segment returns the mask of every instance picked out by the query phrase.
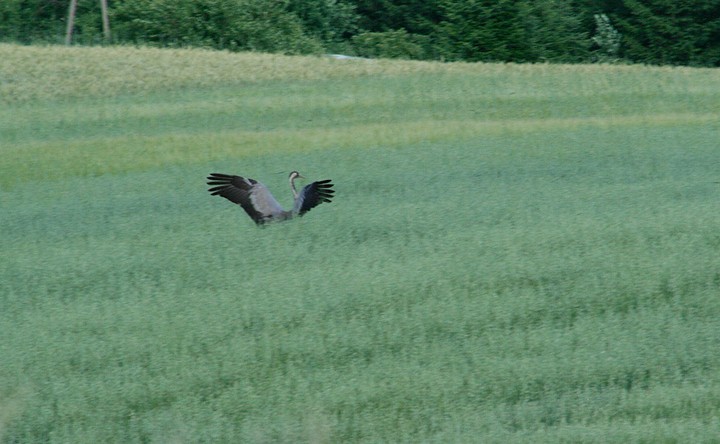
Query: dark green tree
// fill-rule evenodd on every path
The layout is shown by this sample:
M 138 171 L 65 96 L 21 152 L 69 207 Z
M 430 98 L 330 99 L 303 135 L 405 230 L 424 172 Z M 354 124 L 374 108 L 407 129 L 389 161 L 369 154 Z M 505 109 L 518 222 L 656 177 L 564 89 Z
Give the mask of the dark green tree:
M 410 34 L 403 29 L 395 31 L 377 32 L 367 32 L 356 35 L 352 39 L 353 50 L 358 55 L 371 58 L 391 58 L 414 59 L 418 60 L 431 58 L 430 54 L 431 50 L 430 40 L 427 36 L 415 34 Z
M 487 61 L 508 61 L 514 58 L 513 54 L 525 53 L 526 49 L 523 37 L 523 28 L 518 19 L 521 11 L 516 1 L 510 0 L 476 0 L 472 1 L 452 0 L 447 0 L 442 3 L 445 19 L 438 28 L 443 55 L 450 60 Z
M 0 5 L 0 39 L 7 41 L 15 41 L 23 43 L 30 43 L 34 41 L 61 41 L 66 25 L 65 18 L 67 14 L 69 4 L 67 0 L 1 0 Z
M 356 12 L 355 5 L 348 1 L 340 0 L 289 0 L 288 10 L 299 18 L 306 33 L 313 36 L 321 41 L 331 45 L 348 39 L 358 32 L 359 16 Z
M 300 19 L 289 10 L 289 0 L 126 0 L 118 1 L 113 10 L 113 16 L 116 20 L 116 33 L 119 38 L 128 41 L 159 44 L 165 46 L 181 46 L 192 45 L 234 50 L 251 50 L 290 53 L 303 53 L 320 52 L 321 43 L 305 33 Z
M 582 28 L 581 21 L 573 9 L 566 3 L 553 0 L 524 1 L 510 0 L 445 0 L 442 5 L 445 18 L 438 28 L 440 51 L 446 58 L 451 60 L 537 62 L 541 61 L 574 62 L 580 61 L 588 56 L 589 38 Z
M 679 1 L 667 0 L 623 0 L 621 3 L 613 2 L 607 5 L 610 18 L 615 22 L 623 37 L 620 54 L 631 61 L 655 64 L 720 66 L 720 0 L 683 0 Z
M 442 20 L 441 0 L 352 0 L 355 5 L 358 16 L 358 34 L 351 36 L 351 43 L 352 51 L 359 55 L 370 57 L 383 57 L 417 59 L 434 59 L 439 58 L 436 48 L 436 28 Z
M 402 29 L 411 34 L 429 35 L 433 33 L 437 24 L 442 20 L 441 0 L 354 0 L 357 12 L 361 16 L 359 24 L 362 30 L 369 32 L 379 32 L 394 31 Z
M 572 63 L 582 62 L 588 59 L 591 41 L 589 33 L 583 25 L 579 11 L 573 7 L 571 3 L 557 0 L 539 0 L 535 1 L 528 1 L 522 9 L 521 20 L 524 27 L 525 37 L 530 45 L 527 54 L 528 61 L 544 61 Z

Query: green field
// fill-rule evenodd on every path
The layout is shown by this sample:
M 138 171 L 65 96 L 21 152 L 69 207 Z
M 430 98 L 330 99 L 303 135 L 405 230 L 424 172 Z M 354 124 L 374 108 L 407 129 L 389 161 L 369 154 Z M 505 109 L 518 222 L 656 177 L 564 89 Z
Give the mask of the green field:
M 720 418 L 720 70 L 608 65 L 459 64 L 356 60 L 159 49 L 0 46 L 0 443 L 107 443 L 564 442 L 719 442 Z M 205 177 L 210 172 L 243 174 L 263 181 L 286 207 L 292 202 L 286 174 L 295 168 L 311 179 L 334 179 L 337 197 L 298 220 L 258 229 L 241 209 L 206 192 Z

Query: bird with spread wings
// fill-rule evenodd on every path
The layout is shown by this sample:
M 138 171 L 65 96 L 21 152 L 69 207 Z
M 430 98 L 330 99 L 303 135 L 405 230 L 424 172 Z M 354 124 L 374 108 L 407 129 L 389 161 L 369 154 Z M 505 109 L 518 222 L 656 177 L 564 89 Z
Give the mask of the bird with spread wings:
M 289 176 L 289 182 L 294 198 L 294 205 L 292 210 L 284 210 L 265 185 L 253 179 L 239 176 L 216 173 L 209 174 L 207 184 L 212 186 L 208 191 L 213 195 L 217 195 L 225 198 L 232 202 L 241 206 L 257 225 L 262 225 L 269 222 L 288 220 L 296 216 L 302 216 L 313 208 L 324 202 L 331 202 L 334 193 L 333 184 L 330 179 L 313 182 L 305 186 L 298 193 L 294 180 L 304 177 L 296 171 L 292 171 Z

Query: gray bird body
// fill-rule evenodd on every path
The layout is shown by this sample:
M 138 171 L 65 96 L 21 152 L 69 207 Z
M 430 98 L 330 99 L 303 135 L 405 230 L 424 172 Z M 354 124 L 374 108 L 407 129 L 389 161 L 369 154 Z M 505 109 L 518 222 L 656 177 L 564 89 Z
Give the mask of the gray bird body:
M 334 192 L 331 180 L 317 181 L 303 187 L 299 194 L 293 180 L 302 177 L 297 171 L 292 171 L 289 176 L 290 185 L 294 198 L 294 204 L 292 210 L 284 210 L 265 185 L 253 179 L 218 173 L 212 173 L 208 178 L 207 185 L 214 185 L 208 191 L 213 195 L 218 195 L 227 199 L 232 202 L 241 206 L 257 225 L 262 225 L 269 222 L 282 221 L 303 215 L 321 203 L 331 201 Z

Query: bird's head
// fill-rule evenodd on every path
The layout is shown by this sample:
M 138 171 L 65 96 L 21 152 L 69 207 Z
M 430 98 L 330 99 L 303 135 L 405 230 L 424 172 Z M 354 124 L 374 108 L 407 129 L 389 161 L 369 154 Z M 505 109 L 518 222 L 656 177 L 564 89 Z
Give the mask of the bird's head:
M 292 171 L 289 175 L 289 180 L 291 180 L 291 181 L 297 178 L 305 178 L 297 171 Z

